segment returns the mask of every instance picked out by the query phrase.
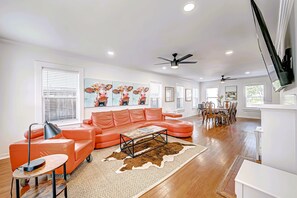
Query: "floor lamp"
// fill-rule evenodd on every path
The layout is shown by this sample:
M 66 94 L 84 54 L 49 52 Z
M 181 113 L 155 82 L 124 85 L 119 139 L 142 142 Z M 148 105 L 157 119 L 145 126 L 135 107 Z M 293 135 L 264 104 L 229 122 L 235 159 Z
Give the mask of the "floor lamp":
M 61 129 L 60 129 L 55 125 L 46 121 L 46 122 L 41 124 L 37 123 L 34 123 L 29 126 L 28 137 L 28 163 L 23 165 L 22 166 L 24 171 L 29 172 L 39 168 L 45 164 L 45 160 L 43 159 L 30 160 L 31 142 L 31 129 L 33 125 L 44 125 L 44 138 L 47 139 L 51 138 L 57 135 L 61 132 Z

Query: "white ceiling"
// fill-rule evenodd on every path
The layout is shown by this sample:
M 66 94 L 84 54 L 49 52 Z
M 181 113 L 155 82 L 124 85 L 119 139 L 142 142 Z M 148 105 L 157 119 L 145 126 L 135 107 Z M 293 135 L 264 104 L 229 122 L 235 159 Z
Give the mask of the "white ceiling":
M 0 37 L 75 53 L 94 58 L 103 63 L 172 75 L 199 81 L 202 76 L 204 81 L 218 79 L 223 74 L 234 77 L 248 77 L 243 73 L 250 71 L 250 76 L 257 76 L 266 74 L 257 45 L 255 31 L 251 11 L 250 0 L 201 0 L 193 1 L 196 6 L 193 12 L 187 13 L 183 12 L 183 6 L 189 1 L 185 0 L 87 0 L 46 0 L 28 0 L 24 1 L 14 0 L 0 0 Z M 271 34 L 274 41 L 278 17 L 278 8 L 279 0 L 256 0 L 262 11 Z M 195 55 L 187 60 L 197 60 L 198 64 L 188 65 L 181 65 L 178 70 L 167 69 L 162 71 L 161 66 L 153 64 L 163 62 L 155 57 L 161 56 L 170 59 L 175 51 L 181 56 L 190 53 Z M 116 53 L 113 58 L 106 56 L 107 50 L 112 50 Z M 234 54 L 230 56 L 225 55 L 225 50 L 233 50 Z

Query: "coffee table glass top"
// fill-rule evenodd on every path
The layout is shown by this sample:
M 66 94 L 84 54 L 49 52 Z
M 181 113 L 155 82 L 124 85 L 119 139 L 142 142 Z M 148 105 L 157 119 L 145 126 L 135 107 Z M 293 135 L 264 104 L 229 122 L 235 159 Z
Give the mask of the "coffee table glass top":
M 161 127 L 152 125 L 152 126 L 145 127 L 141 128 L 126 132 L 120 134 L 122 135 L 132 139 L 143 137 L 148 135 L 156 133 L 167 130 L 166 128 Z

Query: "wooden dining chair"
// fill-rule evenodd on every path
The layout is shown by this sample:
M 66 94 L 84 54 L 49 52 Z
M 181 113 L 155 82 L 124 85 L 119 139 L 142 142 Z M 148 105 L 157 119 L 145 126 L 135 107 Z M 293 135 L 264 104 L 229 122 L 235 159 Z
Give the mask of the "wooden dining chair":
M 233 116 L 234 121 L 237 121 L 236 117 L 237 113 L 237 108 L 238 102 L 234 102 Z
M 230 101 L 223 101 L 223 107 L 227 109 L 229 109 L 230 105 Z
M 222 123 L 224 123 L 228 125 L 231 123 L 231 118 L 232 112 L 231 114 L 232 110 L 232 105 L 229 105 L 227 109 L 226 107 L 227 110 L 222 111 L 220 115 L 222 119 Z
M 231 123 L 234 123 L 236 120 L 236 102 L 232 102 L 231 104 L 230 119 Z
M 209 104 L 207 108 L 206 109 L 206 124 L 207 122 L 209 123 L 211 119 L 212 123 L 215 123 L 216 125 L 217 121 L 218 117 L 219 119 L 219 115 L 215 113 L 214 113 L 213 109 L 213 105 Z

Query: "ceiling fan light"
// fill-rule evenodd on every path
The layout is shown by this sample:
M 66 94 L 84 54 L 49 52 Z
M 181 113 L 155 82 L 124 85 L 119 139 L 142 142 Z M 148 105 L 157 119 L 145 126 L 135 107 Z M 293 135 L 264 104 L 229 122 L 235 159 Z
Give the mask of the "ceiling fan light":
M 226 82 L 222 80 L 221 79 L 221 83 L 224 84 Z
M 172 65 L 171 68 L 174 69 L 178 69 L 178 65 Z

